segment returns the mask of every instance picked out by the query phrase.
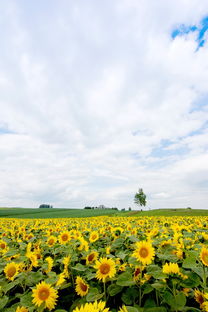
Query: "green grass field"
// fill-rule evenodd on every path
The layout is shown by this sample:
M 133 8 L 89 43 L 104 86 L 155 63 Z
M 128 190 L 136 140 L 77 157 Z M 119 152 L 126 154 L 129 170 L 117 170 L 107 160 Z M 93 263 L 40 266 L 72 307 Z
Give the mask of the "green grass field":
M 176 209 L 157 209 L 145 211 L 136 211 L 138 212 L 133 211 L 129 212 L 125 212 L 125 214 L 127 214 L 130 216 L 208 216 L 208 209 L 195 209 L 180 208 Z
M 37 209 L 31 208 L 0 208 L 0 218 L 60 218 L 84 217 L 107 216 L 119 216 L 126 217 L 133 216 L 131 217 L 148 216 L 208 216 L 208 210 L 196 209 L 157 209 L 145 211 L 128 211 L 124 212 L 113 210 L 98 209 L 94 210 L 82 209 L 77 209 L 55 208 L 50 209 L 48 208 L 35 208 Z
M 117 211 L 108 209 L 106 210 L 98 209 L 94 210 L 82 209 L 71 209 L 55 208 L 49 209 L 51 208 L 35 208 L 37 209 L 29 208 L 0 208 L 0 217 L 7 218 L 65 218 L 70 217 L 68 218 L 75 217 L 90 217 L 107 215 L 108 216 L 113 215 L 119 211 Z

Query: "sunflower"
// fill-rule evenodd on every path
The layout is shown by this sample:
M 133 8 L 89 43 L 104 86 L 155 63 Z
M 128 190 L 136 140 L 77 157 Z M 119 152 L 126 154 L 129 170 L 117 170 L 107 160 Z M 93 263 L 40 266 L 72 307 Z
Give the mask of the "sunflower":
M 204 293 L 196 289 L 194 291 L 194 297 L 196 301 L 196 302 L 200 304 L 200 308 L 201 306 L 204 302 L 205 301 L 204 294 Z
M 29 312 L 29 310 L 25 307 L 21 306 L 23 307 L 20 307 L 18 306 L 15 312 Z
M 31 262 L 31 266 L 34 267 L 38 267 L 39 263 L 38 265 L 38 261 L 37 256 L 35 252 L 29 252 L 25 255 L 30 259 Z
M 142 272 L 144 268 L 140 266 L 138 266 L 135 268 L 134 275 L 134 280 L 137 281 L 140 279 L 141 279 L 142 275 Z
M 88 284 L 79 276 L 77 276 L 76 279 L 76 287 L 75 289 L 77 294 L 81 296 L 81 297 L 85 296 L 88 292 L 89 288 Z
M 65 273 L 63 272 L 59 274 L 57 282 L 56 281 L 56 286 L 61 286 L 65 281 Z
M 98 256 L 98 252 L 94 251 L 91 252 L 91 253 L 87 255 L 86 259 L 86 263 L 87 265 L 93 263 L 96 259 L 97 261 Z
M 128 311 L 125 305 L 123 305 L 119 310 L 118 312 L 128 312 Z
M 84 251 L 82 250 L 88 251 L 89 250 L 89 246 L 87 241 L 82 237 L 78 238 L 78 239 L 80 243 L 79 247 L 78 248 L 79 251 Z
M 70 234 L 68 231 L 64 231 L 66 232 L 62 232 L 59 236 L 59 240 L 61 244 L 67 244 L 67 242 L 71 239 Z
M 6 273 L 6 278 L 12 281 L 13 281 L 16 276 L 17 274 L 18 276 L 19 270 L 19 264 L 14 263 L 16 262 L 13 262 L 9 263 L 5 266 L 4 271 L 5 275 Z
M 136 245 L 137 248 L 135 250 L 133 254 L 133 258 L 134 257 L 144 265 L 150 264 L 154 258 L 155 254 L 155 252 L 154 248 L 153 248 L 151 243 L 146 241 L 140 241 L 142 242 L 137 242 Z
M 53 265 L 53 260 L 50 256 L 45 259 L 47 263 L 47 269 L 44 271 L 47 273 L 51 272 Z
M 192 290 L 189 288 L 183 288 L 182 292 L 184 293 L 187 298 L 189 294 L 189 292 Z
M 54 236 L 52 235 L 48 237 L 47 242 L 48 246 L 50 247 L 54 246 L 55 242 L 56 244 L 57 238 Z
M 102 280 L 104 283 L 108 277 L 111 278 L 115 276 L 116 272 L 115 264 L 114 260 L 105 258 L 100 258 L 100 261 L 96 260 L 95 269 L 97 269 L 96 275 L 97 279 Z
M 92 231 L 90 234 L 89 241 L 92 243 L 98 240 L 99 239 L 99 235 L 97 231 Z
M 208 249 L 204 247 L 201 249 L 200 258 L 202 262 L 205 266 L 208 266 Z
M 72 312 L 109 312 L 109 308 L 105 308 L 106 303 L 102 301 L 99 302 L 95 301 L 94 303 L 86 303 L 85 305 L 81 305 L 81 307 L 79 307 L 75 308 Z
M 200 305 L 200 308 L 203 310 L 201 311 L 208 312 L 208 301 L 206 301 Z
M 176 274 L 180 275 L 180 272 L 179 267 L 177 263 L 173 263 L 169 262 L 171 263 L 165 263 L 162 268 L 163 273 L 168 274 Z
M 1 240 L 0 240 L 0 251 L 3 253 L 7 252 L 8 247 L 7 249 L 7 243 L 5 241 Z
M 38 307 L 43 303 L 46 305 L 44 306 L 50 310 L 54 309 L 58 297 L 57 290 L 56 290 L 50 286 L 52 285 L 45 283 L 43 280 L 41 283 L 37 284 L 35 289 L 32 290 L 33 293 L 32 296 L 34 299 L 32 300 L 33 304 L 37 305 Z
M 71 260 L 71 257 L 69 256 L 65 256 L 62 261 L 64 265 L 64 274 L 66 278 L 69 278 L 69 272 L 68 267 Z

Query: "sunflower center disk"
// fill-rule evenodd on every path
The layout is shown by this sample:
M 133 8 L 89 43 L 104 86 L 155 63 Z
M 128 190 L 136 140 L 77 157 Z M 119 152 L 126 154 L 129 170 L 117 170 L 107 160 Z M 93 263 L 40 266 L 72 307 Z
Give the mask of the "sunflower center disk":
M 94 258 L 94 254 L 91 254 L 90 256 L 89 254 L 88 261 L 92 261 Z
M 100 267 L 100 272 L 103 274 L 108 274 L 110 270 L 110 268 L 109 264 L 102 264 Z
M 39 294 L 39 298 L 44 301 L 45 300 L 49 297 L 49 291 L 46 289 L 42 289 L 44 290 L 41 290 Z
M 81 287 L 82 291 L 86 292 L 84 291 L 87 291 L 87 285 L 86 285 L 82 283 L 80 283 L 80 289 Z
M 8 273 L 7 273 L 9 277 L 10 277 L 14 276 L 16 272 L 16 268 L 15 267 L 11 267 L 10 269 L 9 267 Z
M 5 249 L 5 246 L 7 246 L 3 243 L 1 243 L 0 247 L 1 249 Z
M 148 250 L 145 248 L 141 248 L 140 252 L 139 253 L 142 258 L 146 258 L 148 255 Z
M 62 237 L 63 242 L 64 241 L 67 241 L 68 237 L 68 235 L 64 234 Z

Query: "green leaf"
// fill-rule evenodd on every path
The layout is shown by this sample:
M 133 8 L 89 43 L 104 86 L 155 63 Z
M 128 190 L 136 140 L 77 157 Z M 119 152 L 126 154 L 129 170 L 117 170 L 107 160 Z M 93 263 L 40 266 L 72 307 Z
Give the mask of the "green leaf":
M 128 239 L 130 241 L 133 243 L 140 241 L 139 240 L 136 236 L 132 235 L 133 236 L 129 236 Z
M 120 248 L 122 247 L 124 243 L 124 239 L 123 238 L 119 238 L 115 240 L 112 244 L 111 249 L 115 249 Z
M 114 296 L 121 292 L 123 288 L 124 287 L 115 284 L 111 284 L 107 289 L 108 292 L 110 296 Z
M 185 312 L 187 311 L 190 312 L 201 312 L 201 310 L 196 308 L 190 307 L 185 307 L 181 310 Z
M 29 307 L 33 306 L 32 299 L 32 292 L 27 293 L 26 295 L 24 295 L 20 298 L 20 302 L 22 306 Z
M 28 286 L 32 286 L 38 284 L 43 278 L 43 274 L 40 272 L 30 272 L 30 273 L 26 275 L 25 282 L 26 285 Z
M 164 279 L 168 276 L 162 272 L 162 270 L 158 271 L 156 271 L 150 274 L 156 279 Z
M 182 266 L 183 268 L 192 269 L 194 267 L 196 267 L 196 258 L 188 257 L 190 258 L 186 258 L 183 262 Z
M 179 293 L 175 296 L 176 306 L 179 310 L 180 309 L 184 307 L 186 303 L 186 297 L 184 293 L 182 292 Z
M 125 272 L 120 275 L 119 276 L 117 280 L 116 284 L 120 286 L 130 286 L 135 285 L 135 281 L 134 281 L 132 276 L 131 273 L 127 272 Z
M 144 307 L 147 308 L 155 308 L 156 307 L 156 303 L 155 302 L 152 298 L 148 298 L 145 302 Z
M 164 307 L 153 307 L 151 308 L 146 308 L 145 307 L 144 312 L 165 312 L 168 310 Z
M 166 287 L 166 283 L 160 282 L 156 282 L 150 285 L 152 286 L 152 287 L 158 290 L 162 290 L 161 289 Z
M 164 253 L 162 254 L 163 253 L 159 253 L 158 252 L 157 257 L 162 260 L 166 260 L 170 262 L 176 262 L 178 260 L 177 257 L 178 256 L 173 255 L 168 252 L 166 253 Z
M 72 269 L 76 270 L 81 272 L 86 271 L 87 268 L 85 268 L 87 267 L 79 263 L 77 263 L 76 266 L 72 267 Z
M 131 305 L 135 300 L 138 296 L 138 288 L 132 287 L 130 287 L 126 289 L 124 293 L 123 292 L 121 298 L 123 302 L 127 305 Z
M 0 309 L 3 309 L 7 303 L 9 298 L 7 296 L 3 296 L 5 297 L 0 298 Z
M 186 298 L 185 294 L 181 292 L 176 295 L 175 297 L 168 291 L 167 290 L 164 294 L 163 298 L 165 302 L 169 304 L 171 307 L 171 308 L 175 310 L 179 310 L 183 309 L 186 303 Z
M 167 277 L 166 274 L 163 273 L 161 268 L 157 265 L 149 265 L 147 268 L 147 273 L 151 275 L 156 279 L 165 279 Z
M 3 287 L 2 288 L 5 293 L 6 293 L 18 284 L 18 281 L 15 280 L 15 281 L 9 283 Z
M 127 305 L 131 305 L 133 302 L 132 298 L 127 294 L 129 293 L 124 292 L 126 293 L 122 293 L 121 300 L 122 298 L 123 303 Z
M 204 275 L 204 272 L 202 267 L 193 267 L 192 270 L 203 279 Z
M 171 306 L 172 306 L 172 302 L 173 303 L 175 298 L 174 297 L 169 291 L 165 291 L 163 297 L 163 301 L 167 303 Z
M 143 294 L 147 294 L 151 292 L 152 292 L 153 288 L 150 284 L 146 284 L 143 291 Z
M 128 312 L 139 312 L 139 310 L 137 308 L 129 306 L 126 306 Z
M 120 259 L 124 260 L 127 255 L 127 253 L 123 251 L 118 251 L 120 252 L 116 253 L 116 257 L 120 258 Z
M 89 303 L 90 302 L 101 299 L 104 295 L 104 293 L 101 294 L 99 293 L 97 288 L 91 288 L 89 292 L 86 297 L 86 299 Z
M 182 287 L 189 288 L 193 288 L 198 286 L 199 284 L 200 286 L 201 281 L 200 277 L 194 272 L 186 272 L 186 274 L 188 277 L 188 279 L 185 279 L 181 284 Z

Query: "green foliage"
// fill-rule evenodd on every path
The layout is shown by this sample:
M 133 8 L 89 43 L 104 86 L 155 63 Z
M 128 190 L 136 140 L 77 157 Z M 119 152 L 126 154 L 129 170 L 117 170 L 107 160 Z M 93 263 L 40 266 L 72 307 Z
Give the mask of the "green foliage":
M 135 195 L 134 198 L 134 203 L 135 203 L 140 206 L 146 206 L 146 195 L 144 193 L 142 188 L 141 187 Z

